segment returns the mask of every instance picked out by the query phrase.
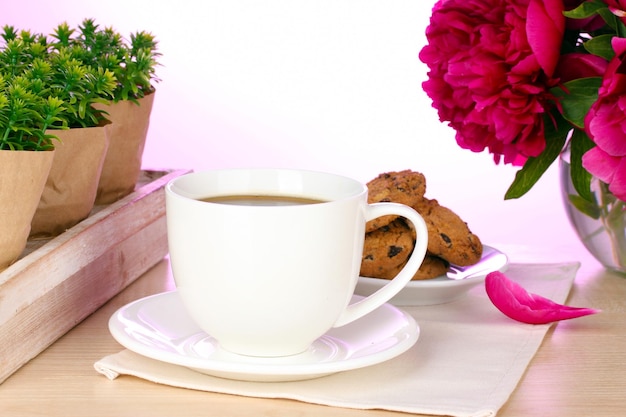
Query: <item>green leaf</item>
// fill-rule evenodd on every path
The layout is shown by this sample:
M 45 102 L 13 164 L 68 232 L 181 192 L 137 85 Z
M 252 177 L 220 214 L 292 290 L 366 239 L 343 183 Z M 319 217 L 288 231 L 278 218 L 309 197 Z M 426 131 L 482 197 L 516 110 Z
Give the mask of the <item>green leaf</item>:
M 616 28 L 617 36 L 622 37 L 622 38 L 626 37 L 626 26 L 622 20 L 620 18 L 616 23 Z
M 5 25 L 1 28 L 3 29 L 2 38 L 7 42 L 11 40 L 14 40 L 17 36 L 17 32 L 13 26 L 9 25 Z
M 603 58 L 609 61 L 616 55 L 612 47 L 611 42 L 614 35 L 610 34 L 604 34 L 595 36 L 584 43 L 584 46 L 587 51 L 592 54 Z
M 598 77 L 592 77 L 588 78 L 583 78 L 570 81 L 564 84 L 564 88 L 556 87 L 551 90 L 551 93 L 558 97 L 562 106 L 563 113 L 563 117 L 568 121 L 577 127 L 584 128 L 584 120 L 592 104 L 597 100 L 598 92 L 602 82 L 602 78 Z
M 516 174 L 513 182 L 505 194 L 505 200 L 521 197 L 529 191 L 559 155 L 565 144 L 570 127 L 568 123 L 556 114 L 553 121 L 548 114 L 544 116 L 544 124 L 546 147 L 542 153 L 536 157 L 530 157 L 523 166 Z M 556 128 L 553 123 L 557 124 Z
M 601 211 L 596 202 L 586 200 L 579 195 L 571 194 L 568 196 L 569 200 L 576 209 L 594 219 L 598 219 L 601 215 Z
M 591 175 L 582 165 L 582 155 L 594 146 L 594 142 L 590 139 L 584 131 L 576 129 L 573 132 L 570 142 L 570 157 L 571 177 L 574 187 L 579 194 L 581 198 L 591 203 L 595 201 L 590 189 Z
M 603 2 L 599 1 L 584 1 L 579 6 L 574 9 L 567 11 L 562 12 L 566 17 L 576 19 L 582 19 L 590 17 L 594 15 L 599 10 L 603 8 L 607 8 Z
M 598 8 L 597 13 L 602 17 L 609 27 L 615 31 L 617 32 L 619 24 L 618 26 L 619 21 L 617 17 L 611 11 L 608 7 L 603 7 L 605 8 Z
M 81 100 L 83 101 L 79 102 L 78 109 L 78 115 L 81 120 L 85 119 L 86 111 L 88 102 L 86 101 L 88 100 Z

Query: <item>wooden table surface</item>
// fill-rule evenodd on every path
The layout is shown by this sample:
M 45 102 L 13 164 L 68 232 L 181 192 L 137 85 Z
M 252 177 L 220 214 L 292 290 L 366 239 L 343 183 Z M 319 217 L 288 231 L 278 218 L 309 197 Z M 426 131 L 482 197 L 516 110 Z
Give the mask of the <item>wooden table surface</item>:
M 386 411 L 364 411 L 321 406 L 287 400 L 259 399 L 194 391 L 158 385 L 132 377 L 122 377 L 112 382 L 94 371 L 93 363 L 104 356 L 118 352 L 122 348 L 108 332 L 107 321 L 116 309 L 135 299 L 174 288 L 167 257 L 134 283 L 5 381 L 0 387 L 0 415 L 5 416 L 156 416 L 295 416 L 398 416 L 403 414 Z M 602 308 L 602 313 L 587 319 L 566 321 L 552 327 L 511 398 L 499 412 L 498 416 L 621 416 L 626 407 L 626 277 L 605 270 L 594 261 L 578 243 L 563 250 L 554 247 L 553 252 L 566 253 L 568 258 L 575 258 L 583 262 L 567 304 Z M 521 247 L 506 248 L 513 261 L 541 260 Z

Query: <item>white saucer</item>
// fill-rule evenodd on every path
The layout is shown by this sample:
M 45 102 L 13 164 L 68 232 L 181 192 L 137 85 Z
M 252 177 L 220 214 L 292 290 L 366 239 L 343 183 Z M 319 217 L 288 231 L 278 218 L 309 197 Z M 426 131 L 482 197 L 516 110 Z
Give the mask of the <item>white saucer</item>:
M 140 299 L 119 309 L 109 320 L 109 329 L 115 339 L 127 349 L 153 359 L 190 368 L 202 373 L 225 378 L 252 381 L 290 381 L 314 378 L 334 373 L 373 365 L 396 357 L 414 345 L 419 336 L 419 326 L 411 316 L 391 305 L 386 304 L 360 319 L 344 326 L 332 329 L 316 341 L 306 352 L 288 357 L 263 358 L 238 355 L 221 349 L 215 339 L 199 329 L 186 312 L 177 292 L 171 291 Z
M 466 295 L 469 290 L 478 285 L 484 282 L 485 278 L 489 271 L 478 275 L 461 280 L 453 280 L 449 279 L 444 275 L 432 279 L 411 281 L 407 285 L 403 290 L 390 300 L 390 303 L 399 306 L 412 306 L 442 304 L 454 301 Z M 389 282 L 389 280 L 365 277 L 360 277 L 356 289 L 355 293 L 363 296 L 367 296 L 373 293 Z M 483 258 L 490 254 L 502 252 L 492 247 L 483 245 Z M 496 269 L 503 272 L 508 268 L 508 260 L 505 259 Z

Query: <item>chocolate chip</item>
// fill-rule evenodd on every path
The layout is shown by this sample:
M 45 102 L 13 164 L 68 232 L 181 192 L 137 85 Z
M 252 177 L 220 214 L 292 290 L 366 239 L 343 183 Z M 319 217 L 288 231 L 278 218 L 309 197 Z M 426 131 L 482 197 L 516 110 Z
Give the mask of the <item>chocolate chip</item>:
M 403 247 L 391 246 L 390 245 L 387 256 L 390 258 L 392 258 L 397 255 L 403 251 Z

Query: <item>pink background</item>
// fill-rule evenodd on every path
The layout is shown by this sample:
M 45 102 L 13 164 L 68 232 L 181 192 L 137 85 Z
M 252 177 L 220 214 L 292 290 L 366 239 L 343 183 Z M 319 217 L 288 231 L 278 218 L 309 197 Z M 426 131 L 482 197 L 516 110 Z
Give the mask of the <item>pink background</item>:
M 63 20 L 76 27 L 85 17 L 93 17 L 102 26 L 112 26 L 126 36 L 139 29 L 155 33 L 163 55 L 158 73 L 160 79 L 143 164 L 146 169 L 191 168 L 195 170 L 247 166 L 308 168 L 347 175 L 365 182 L 384 171 L 411 169 L 423 172 L 428 180 L 427 196 L 457 211 L 486 244 L 533 244 L 533 234 L 518 232 L 532 230 L 543 240 L 562 233 L 575 240 L 565 215 L 560 198 L 556 163 L 531 192 L 518 201 L 503 201 L 503 196 L 516 171 L 511 167 L 495 166 L 490 155 L 461 150 L 455 143 L 453 131 L 440 122 L 421 86 L 427 72 L 416 56 L 425 42 L 424 33 L 434 0 L 329 0 L 313 1 L 291 0 L 219 0 L 197 1 L 113 0 L 103 1 L 71 0 L 43 1 L 27 0 L 2 0 L 2 23 L 47 34 Z

